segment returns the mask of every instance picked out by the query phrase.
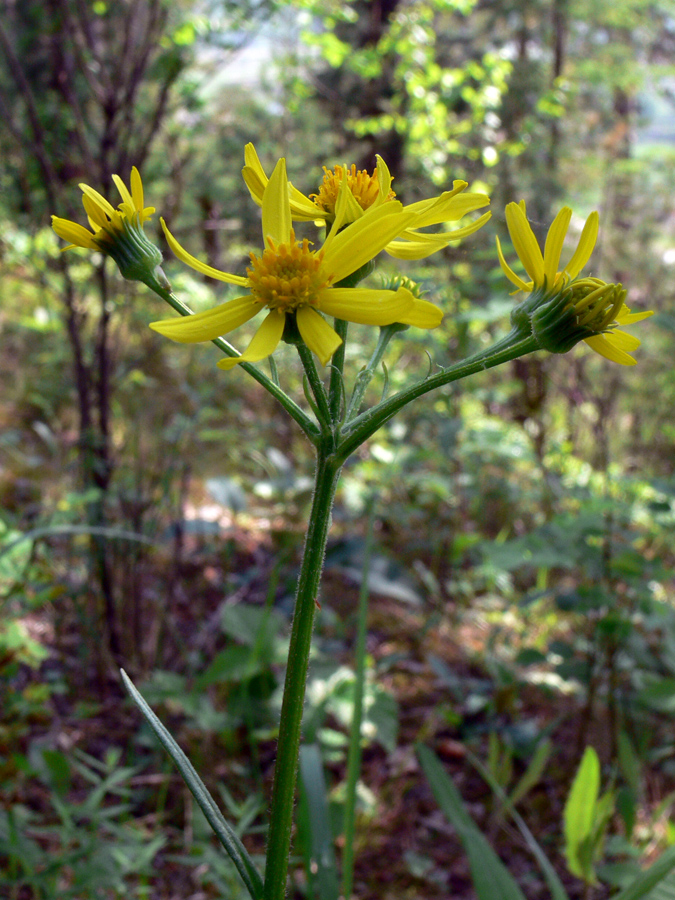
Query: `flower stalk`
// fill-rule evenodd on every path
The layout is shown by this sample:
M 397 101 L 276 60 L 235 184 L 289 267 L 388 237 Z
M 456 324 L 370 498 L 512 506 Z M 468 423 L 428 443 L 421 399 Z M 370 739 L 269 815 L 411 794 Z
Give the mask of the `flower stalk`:
M 284 900 L 286 889 L 304 701 L 314 619 L 325 552 L 330 526 L 331 512 L 341 468 L 334 455 L 321 444 L 318 450 L 314 490 L 296 596 L 282 706 L 272 796 L 263 900 Z

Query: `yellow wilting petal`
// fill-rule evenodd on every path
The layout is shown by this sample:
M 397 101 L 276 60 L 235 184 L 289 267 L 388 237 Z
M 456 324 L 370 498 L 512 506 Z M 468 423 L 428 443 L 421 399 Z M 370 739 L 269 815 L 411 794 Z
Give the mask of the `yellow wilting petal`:
M 521 290 L 526 292 L 531 290 L 532 285 L 523 281 L 510 267 L 506 261 L 503 254 L 500 242 L 498 237 L 496 237 L 496 242 L 499 260 L 502 270 L 509 280 Z
M 509 203 L 506 208 L 506 222 L 514 248 L 527 273 L 533 281 L 535 285 L 539 286 L 543 284 L 544 276 L 544 263 L 541 251 L 523 210 L 517 203 Z
M 351 274 L 376 256 L 386 245 L 411 224 L 416 216 L 402 210 L 401 204 L 397 201 L 391 201 L 376 207 L 371 207 L 362 217 L 338 234 L 330 234 L 324 245 L 324 268 L 333 275 L 335 281 L 339 281 Z
M 113 219 L 116 214 L 115 210 L 109 202 L 98 192 L 89 186 L 81 183 L 79 186 L 83 193 L 92 199 L 95 204 L 101 208 L 106 213 L 109 218 Z
M 278 160 L 264 192 L 262 204 L 262 228 L 264 245 L 270 237 L 277 244 L 289 242 L 292 224 L 285 159 Z
M 571 207 L 563 207 L 556 216 L 548 232 L 545 244 L 544 257 L 544 274 L 548 287 L 552 287 L 556 279 L 562 250 L 572 213 Z
M 329 288 L 320 293 L 318 306 L 321 311 L 336 318 L 359 324 L 374 325 L 387 325 L 399 321 L 412 308 L 414 297 L 405 287 L 396 291 L 354 288 Z
M 412 308 L 401 318 L 397 320 L 399 323 L 426 329 L 436 328 L 440 324 L 443 318 L 443 314 L 440 308 L 429 302 L 415 297 Z
M 290 181 L 288 183 L 291 213 L 292 219 L 299 221 L 313 221 L 322 220 L 328 218 L 328 214 L 325 210 L 320 210 L 311 200 L 294 187 Z
M 242 175 L 245 183 L 248 188 L 252 198 L 257 205 L 261 207 L 264 193 L 268 180 L 253 144 L 249 143 L 245 148 L 245 165 L 242 171 Z M 326 218 L 327 214 L 321 210 L 307 197 L 288 182 L 292 218 L 301 221 L 313 221 Z
M 599 225 L 599 215 L 595 210 L 589 216 L 583 228 L 577 248 L 570 261 L 564 270 L 564 273 L 573 279 L 579 274 L 589 260 L 597 240 Z
M 242 170 L 242 177 L 250 193 L 251 197 L 258 206 L 262 206 L 262 198 L 267 181 L 266 177 L 264 183 L 260 181 L 255 171 L 250 167 L 245 166 Z
M 98 204 L 85 194 L 82 197 L 82 202 L 90 224 L 94 232 L 109 225 L 111 221 L 106 215 Z
M 268 180 L 253 144 L 249 142 L 245 147 L 245 165 L 242 171 L 242 175 L 253 200 L 258 206 L 262 206 L 262 200 L 265 188 L 267 186 Z
M 228 370 L 243 362 L 256 362 L 269 356 L 274 352 L 283 334 L 285 323 L 285 314 L 277 310 L 272 310 L 263 321 L 250 343 L 246 351 L 239 357 L 221 359 L 217 364 L 220 369 Z
M 305 306 L 298 309 L 296 317 L 299 332 L 303 340 L 309 349 L 318 356 L 322 366 L 326 364 L 343 341 L 319 313 L 309 306 Z
M 69 242 L 69 247 L 62 248 L 65 250 L 74 247 L 80 247 L 92 250 L 99 250 L 92 233 L 79 224 L 53 215 L 52 218 L 52 227 L 56 234 L 63 239 Z
M 187 265 L 196 270 L 208 276 L 221 281 L 242 286 L 248 286 L 248 278 L 220 271 L 200 261 L 185 250 L 170 232 L 163 218 L 160 218 L 160 222 L 169 245 L 171 249 L 178 258 Z
M 194 343 L 211 340 L 228 333 L 248 321 L 260 310 L 261 306 L 250 294 L 227 302 L 219 306 L 190 316 L 168 319 L 150 323 L 150 328 L 175 341 L 183 343 Z
M 605 334 L 602 334 L 583 339 L 595 352 L 613 362 L 623 365 L 636 365 L 636 360 L 627 353 L 613 345 Z

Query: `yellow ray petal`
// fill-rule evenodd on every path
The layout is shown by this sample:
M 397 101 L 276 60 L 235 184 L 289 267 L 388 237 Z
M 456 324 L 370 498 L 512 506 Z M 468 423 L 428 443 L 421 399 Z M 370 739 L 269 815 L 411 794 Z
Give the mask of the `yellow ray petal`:
M 401 323 L 426 329 L 434 328 L 441 324 L 443 314 L 440 308 L 429 302 L 418 298 L 414 298 L 413 306 L 403 317 L 397 320 Z
M 400 320 L 412 308 L 414 297 L 407 289 L 401 287 L 398 291 L 354 288 L 328 288 L 319 294 L 318 307 L 322 312 L 340 319 L 359 324 L 374 325 L 386 325 Z
M 298 308 L 296 319 L 300 334 L 308 348 L 317 355 L 322 365 L 326 364 L 340 345 L 342 341 L 335 331 L 323 318 L 319 313 L 309 306 Z
M 492 214 L 488 212 L 484 214 L 471 224 L 450 232 L 443 232 L 435 234 L 420 232 L 407 228 L 400 236 L 402 240 L 392 241 L 385 247 L 385 251 L 394 258 L 415 260 L 424 258 L 436 252 L 454 241 L 458 241 L 477 231 L 490 219 Z
M 452 191 L 447 191 L 434 198 L 428 198 L 405 206 L 407 211 L 411 211 L 417 213 L 420 217 L 418 223 L 418 227 L 422 227 L 428 225 L 437 224 L 442 221 L 449 221 L 449 219 L 438 219 L 433 216 L 439 209 L 449 207 L 452 200 L 468 186 L 467 182 L 459 180 L 454 180 Z M 428 221 L 426 219 L 427 216 L 432 216 Z
M 352 222 L 361 217 L 363 212 L 351 193 L 346 179 L 342 179 L 339 184 L 335 205 L 333 221 L 324 243 L 324 247 L 330 244 L 335 236 L 348 222 Z M 358 209 L 358 213 L 353 210 L 353 203 Z M 350 210 L 354 213 L 350 216 Z
M 544 258 L 544 274 L 548 287 L 552 287 L 555 281 L 559 266 L 560 258 L 572 213 L 571 207 L 563 207 L 557 215 L 549 229 L 545 243 Z
M 505 211 L 508 230 L 515 250 L 527 273 L 537 287 L 543 283 L 544 275 L 544 263 L 542 254 L 533 232 L 521 207 L 515 203 L 509 203 Z
M 256 362 L 269 356 L 274 352 L 283 334 L 285 323 L 286 314 L 278 310 L 272 310 L 263 321 L 250 343 L 246 351 L 239 357 L 222 359 L 218 363 L 219 368 L 227 370 L 242 362 Z
M 212 340 L 233 330 L 251 319 L 261 308 L 260 302 L 255 300 L 250 294 L 233 300 L 213 308 L 190 316 L 168 319 L 150 323 L 150 328 L 175 341 L 183 343 L 193 343 Z
M 588 261 L 595 246 L 597 240 L 599 224 L 599 215 L 595 210 L 589 216 L 585 224 L 576 250 L 564 271 L 571 278 L 575 278 L 584 267 Z
M 288 243 L 290 239 L 290 233 L 292 225 L 285 159 L 281 158 L 277 162 L 264 192 L 262 204 L 262 221 L 263 243 L 266 247 L 268 236 L 276 243 Z
M 641 341 L 633 335 L 620 330 L 612 330 L 604 335 L 609 342 L 615 347 L 626 352 L 631 352 L 635 350 L 641 345 Z
M 72 247 L 80 247 L 92 250 L 98 250 L 100 249 L 94 240 L 92 233 L 79 224 L 63 218 L 52 216 L 52 227 L 56 234 L 63 239 L 69 242 L 69 246 L 62 249 L 69 249 Z
M 518 276 L 510 267 L 506 261 L 503 254 L 500 242 L 498 237 L 496 237 L 496 242 L 498 255 L 501 267 L 508 279 L 522 291 L 529 291 L 532 287 Z
M 135 203 L 131 194 L 122 180 L 117 174 L 113 174 L 112 179 L 116 186 L 122 198 L 123 203 L 129 206 L 131 215 L 137 209 Z
M 643 320 L 653 315 L 653 311 L 646 311 L 638 313 L 631 313 L 629 308 L 624 305 L 622 309 L 617 315 L 615 320 L 618 324 L 625 325 L 632 324 Z
M 98 192 L 86 184 L 81 183 L 79 186 L 83 193 L 89 197 L 112 219 L 113 219 L 116 212 L 110 203 Z
M 377 255 L 385 246 L 411 224 L 416 215 L 402 211 L 402 205 L 397 201 L 392 201 L 377 207 L 371 207 L 362 217 L 338 234 L 330 234 L 324 245 L 324 269 L 334 276 L 335 281 L 339 281 L 351 274 Z
M 615 347 L 607 338 L 604 334 L 597 335 L 584 339 L 585 341 L 595 352 L 613 362 L 623 365 L 636 365 L 636 360 L 627 353 Z
M 244 277 L 235 275 L 218 270 L 200 261 L 185 250 L 170 232 L 163 218 L 160 218 L 160 222 L 164 231 L 167 241 L 171 249 L 178 258 L 187 265 L 196 270 L 208 276 L 221 281 L 242 286 L 248 286 L 248 279 Z
M 131 192 L 134 206 L 141 214 L 141 222 L 145 220 L 144 194 L 141 177 L 138 169 L 134 165 L 131 170 L 130 180 Z
M 386 202 L 391 189 L 392 179 L 389 168 L 383 158 L 378 154 L 376 157 L 376 168 L 378 179 L 379 197 L 377 203 Z

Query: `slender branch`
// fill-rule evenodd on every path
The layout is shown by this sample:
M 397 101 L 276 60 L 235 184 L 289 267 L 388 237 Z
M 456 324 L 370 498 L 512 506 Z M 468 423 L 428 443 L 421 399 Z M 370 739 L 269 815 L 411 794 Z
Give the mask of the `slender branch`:
M 342 342 L 333 356 L 331 364 L 332 365 L 329 386 L 329 400 L 331 419 L 335 422 L 339 421 L 340 417 L 344 388 L 343 375 L 348 324 L 346 321 L 335 319 L 334 324 L 335 331 L 342 340 Z
M 297 349 L 302 363 L 317 406 L 318 417 L 322 425 L 327 428 L 330 426 L 331 418 L 331 412 L 329 408 L 329 403 L 323 383 L 318 373 L 312 352 L 303 342 L 297 344 Z
M 320 432 L 315 422 L 284 392 L 282 388 L 262 372 L 254 364 L 244 362 L 239 366 L 252 377 L 273 396 L 274 396 L 299 426 L 314 445 L 318 445 L 320 437 Z M 164 288 L 157 282 L 147 282 L 148 286 L 171 305 L 174 310 L 185 316 L 193 314 L 192 310 L 171 291 Z M 240 355 L 232 345 L 222 338 L 216 338 L 211 342 L 229 357 L 236 357 Z
M 342 463 L 384 424 L 388 421 L 402 408 L 413 400 L 437 388 L 516 358 L 540 348 L 536 340 L 533 336 L 523 338 L 513 329 L 506 337 L 491 347 L 459 363 L 443 369 L 438 373 L 412 385 L 358 416 L 343 428 L 343 438 L 335 452 Z
M 366 366 L 358 373 L 352 394 L 344 418 L 346 424 L 358 414 L 366 390 L 372 379 L 390 341 L 394 334 L 401 330 L 401 326 L 397 325 L 381 327 L 376 347 Z

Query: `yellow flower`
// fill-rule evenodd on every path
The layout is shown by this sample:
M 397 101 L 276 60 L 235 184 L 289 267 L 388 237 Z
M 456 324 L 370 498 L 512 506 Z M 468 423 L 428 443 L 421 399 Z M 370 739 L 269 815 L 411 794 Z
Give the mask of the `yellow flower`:
M 613 285 L 596 278 L 577 278 L 591 256 L 598 236 L 599 216 L 595 211 L 590 214 L 583 228 L 577 248 L 565 268 L 559 271 L 560 259 L 572 212 L 569 207 L 563 207 L 554 220 L 548 232 L 543 255 L 526 216 L 525 202 L 507 204 L 506 221 L 513 246 L 531 281 L 527 282 L 515 273 L 506 262 L 498 237 L 497 248 L 500 264 L 507 277 L 519 290 L 528 293 L 541 292 L 565 294 L 570 309 L 575 313 L 577 327 L 586 331 L 587 336 L 578 335 L 597 353 L 614 362 L 624 365 L 634 365 L 636 361 L 628 354 L 640 346 L 640 340 L 622 331 L 616 326 L 633 324 L 652 315 L 651 311 L 632 314 L 624 302 L 627 292 L 619 285 Z
M 248 293 L 212 309 L 191 316 L 151 323 L 153 329 L 177 341 L 190 343 L 211 340 L 235 329 L 266 308 L 267 313 L 243 356 L 221 360 L 218 365 L 226 370 L 241 362 L 257 362 L 273 353 L 282 337 L 289 317 L 295 320 L 301 338 L 325 365 L 342 341 L 322 314 L 357 323 L 383 326 L 398 322 L 425 328 L 437 327 L 443 315 L 432 303 L 416 298 L 405 287 L 395 290 L 351 288 L 335 286 L 375 257 L 392 238 L 408 226 L 417 216 L 407 211 L 396 201 L 371 209 L 347 229 L 341 229 L 346 216 L 348 199 L 346 185 L 340 190 L 335 219 L 321 250 L 312 251 L 308 240 L 297 241 L 292 226 L 292 198 L 289 194 L 285 160 L 280 159 L 262 193 L 262 224 L 264 248 L 261 255 L 250 254 L 251 264 L 245 277 L 222 272 L 198 260 L 181 247 L 162 222 L 170 247 L 183 262 L 206 275 L 247 289 Z
M 391 187 L 393 179 L 383 159 L 378 154 L 376 168 L 369 174 L 353 165 L 349 168 L 337 164 L 332 171 L 324 167 L 324 177 L 318 193 L 305 196 L 289 182 L 291 213 L 293 220 L 332 223 L 335 218 L 337 197 L 341 186 L 345 181 L 348 187 L 347 200 L 347 213 L 343 224 L 349 224 L 359 220 L 369 209 L 393 202 L 395 194 Z M 489 197 L 480 193 L 464 193 L 468 183 L 455 180 L 452 190 L 443 193 L 437 197 L 404 206 L 404 211 L 417 213 L 413 228 L 404 228 L 383 248 L 389 255 L 401 259 L 422 259 L 446 246 L 475 232 L 489 220 L 491 213 L 482 214 L 475 222 L 451 232 L 429 233 L 417 230 L 429 226 L 458 221 L 466 214 L 489 204 Z M 267 178 L 253 145 L 249 142 L 245 149 L 245 164 L 242 174 L 254 201 L 260 206 Z
M 154 207 L 145 207 L 142 182 L 137 167 L 131 169 L 130 191 L 118 175 L 111 176 L 123 200 L 116 209 L 98 192 L 86 184 L 78 185 L 83 193 L 82 201 L 91 230 L 73 221 L 52 216 L 52 228 L 58 236 L 70 243 L 63 250 L 79 247 L 105 253 L 113 258 L 126 278 L 154 284 L 158 281 L 165 287 L 167 281 L 159 266 L 162 260 L 161 252 L 146 237 L 142 227 L 155 211 Z

